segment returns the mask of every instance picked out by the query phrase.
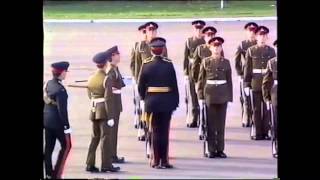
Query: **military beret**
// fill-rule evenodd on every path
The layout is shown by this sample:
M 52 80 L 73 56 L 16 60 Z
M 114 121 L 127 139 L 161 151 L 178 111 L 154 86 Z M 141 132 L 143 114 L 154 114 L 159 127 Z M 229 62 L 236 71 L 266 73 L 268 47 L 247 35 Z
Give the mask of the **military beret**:
M 191 24 L 197 26 L 205 26 L 206 25 L 205 21 L 199 20 L 194 20 L 196 21 L 192 21 Z
M 263 34 L 268 34 L 269 33 L 269 29 L 267 27 L 263 26 L 259 26 L 255 31 L 256 34 L 265 35 Z
M 149 28 L 149 30 L 153 29 L 151 30 L 158 29 L 158 24 L 154 22 L 147 22 L 145 25 L 146 28 Z
M 212 38 L 208 41 L 208 45 L 209 43 L 211 46 L 211 44 L 215 46 L 218 46 L 224 43 L 224 39 L 220 37 L 215 37 L 213 38 Z
M 106 63 L 108 58 L 108 53 L 107 55 L 106 51 L 102 52 L 100 52 L 96 54 L 93 58 L 93 62 L 95 62 L 97 64 L 104 64 Z
M 144 23 L 142 26 L 141 24 L 138 28 L 139 31 L 145 29 L 146 27 Z
M 202 33 L 212 32 L 214 34 L 218 33 L 217 32 L 216 28 L 215 28 L 212 26 L 209 26 L 205 27 L 202 31 Z
M 244 30 L 245 29 L 249 28 L 247 29 L 254 31 L 259 27 L 258 24 L 257 24 L 254 22 L 250 22 L 248 23 L 244 26 Z
M 61 62 L 56 62 L 52 64 L 51 65 L 53 71 L 61 73 L 63 71 L 67 71 L 69 66 L 69 62 L 63 61 L 59 61 Z
M 273 44 L 275 46 L 277 46 L 277 40 L 275 40 Z
M 153 38 L 150 42 L 149 46 L 152 47 L 164 47 L 166 43 L 166 40 L 164 38 L 158 37 L 154 37 L 156 38 Z

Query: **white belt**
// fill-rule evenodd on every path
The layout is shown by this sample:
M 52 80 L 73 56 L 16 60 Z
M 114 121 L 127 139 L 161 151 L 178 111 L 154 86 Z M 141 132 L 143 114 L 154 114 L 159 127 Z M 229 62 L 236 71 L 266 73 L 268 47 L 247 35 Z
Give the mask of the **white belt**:
M 267 71 L 267 69 L 253 69 L 253 73 L 266 73 Z
M 274 84 L 273 82 L 274 85 L 278 85 L 278 80 L 274 80 Z
M 193 64 L 194 63 L 195 59 L 191 58 L 189 58 L 189 63 Z
M 119 89 L 113 89 L 112 92 L 114 94 L 121 94 L 121 90 Z
M 228 82 L 225 80 L 207 80 L 206 83 L 209 84 L 218 85 L 225 84 Z
M 92 99 L 92 102 L 97 103 L 105 102 L 105 98 L 95 98 L 97 99 Z

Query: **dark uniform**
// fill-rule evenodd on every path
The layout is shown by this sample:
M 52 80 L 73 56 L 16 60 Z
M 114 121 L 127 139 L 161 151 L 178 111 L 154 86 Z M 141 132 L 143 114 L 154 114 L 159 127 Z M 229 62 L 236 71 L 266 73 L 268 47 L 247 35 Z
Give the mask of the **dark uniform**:
M 272 121 L 272 152 L 274 157 L 277 157 L 278 153 L 278 141 L 277 130 L 278 126 L 277 109 L 277 90 L 278 86 L 277 71 L 277 57 L 275 57 L 268 61 L 267 66 L 267 71 L 263 79 L 262 88 L 263 97 L 265 102 L 271 102 L 271 106 L 272 106 L 271 110 L 274 112 L 270 113 L 273 115 L 271 119 Z M 276 47 L 277 43 L 275 40 L 274 44 Z
M 249 127 L 250 125 L 252 115 L 252 111 L 250 103 L 250 97 L 245 95 L 243 89 L 243 77 L 244 61 L 247 49 L 252 46 L 257 44 L 256 40 L 243 40 L 237 48 L 237 50 L 235 54 L 235 68 L 238 75 L 241 79 L 240 86 L 240 99 L 242 111 L 242 126 L 245 127 Z M 256 31 L 255 30 L 258 26 L 257 24 L 253 22 L 248 22 L 244 27 L 244 29 L 252 31 Z
M 134 77 L 137 82 L 141 69 L 141 67 L 144 61 L 147 59 L 152 57 L 151 50 L 150 46 L 148 45 L 151 43 L 146 40 L 139 42 L 135 51 L 135 60 Z M 153 22 L 148 22 L 144 25 L 146 29 L 146 30 L 150 31 L 157 30 L 159 26 L 158 25 L 157 23 Z M 162 53 L 162 56 L 167 57 L 168 57 L 167 50 L 166 46 L 165 45 L 164 50 Z M 139 131 L 138 133 L 138 140 L 145 140 L 145 135 L 139 137 Z M 146 128 L 144 133 L 146 133 Z
M 215 157 L 219 157 L 226 158 L 226 156 L 223 152 L 224 148 L 225 120 L 226 120 L 227 103 L 233 101 L 232 82 L 232 75 L 230 61 L 221 56 L 220 58 L 209 57 L 205 58 L 201 64 L 198 82 L 198 95 L 200 100 L 204 100 L 205 105 L 207 110 L 208 144 L 209 152 L 208 156 L 211 158 Z M 215 46 L 219 46 L 225 41 L 219 37 L 215 37 L 210 40 L 209 43 Z
M 110 89 L 105 87 L 109 87 L 106 83 L 108 78 L 107 74 L 103 68 L 101 67 L 89 78 L 88 83 L 88 95 L 91 100 L 92 107 L 90 114 L 90 119 L 92 122 L 92 126 L 93 130 L 91 142 L 89 148 L 86 162 L 87 166 L 86 170 L 91 172 L 95 172 L 100 171 L 95 166 L 95 155 L 97 147 L 101 140 L 101 171 L 105 172 L 108 171 L 117 171 L 121 168 L 112 166 L 112 158 L 114 149 L 112 140 L 114 128 L 115 127 L 108 124 L 108 120 L 112 119 L 112 111 L 114 107 L 110 98 Z M 110 50 L 106 50 L 108 51 L 98 53 L 94 56 L 93 61 L 97 64 L 102 66 L 107 63 L 107 60 L 111 61 L 111 55 Z
M 154 168 L 173 168 L 169 163 L 168 157 L 169 143 L 169 131 L 172 112 L 178 107 L 179 97 L 176 75 L 174 67 L 171 61 L 165 57 L 161 56 L 161 52 L 165 46 L 165 40 L 162 38 L 154 38 L 150 44 L 155 55 L 144 61 L 141 71 L 138 83 L 138 90 L 141 98 L 145 103 L 146 120 L 149 125 L 149 131 L 151 131 L 151 146 L 152 144 L 151 165 Z
M 267 63 L 271 58 L 275 57 L 275 50 L 271 47 L 267 45 L 263 46 L 255 45 L 247 49 L 244 67 L 244 87 L 246 88 L 248 87 L 252 89 L 253 113 L 253 121 L 254 125 L 251 129 L 256 131 L 250 135 L 252 139 L 256 140 L 271 139 L 268 135 L 269 127 L 269 118 L 267 114 L 266 104 L 264 103 L 262 95 L 262 82 L 263 76 L 266 72 Z M 261 34 L 266 34 L 270 31 L 265 26 L 259 26 L 255 32 Z
M 188 127 L 196 127 L 198 122 L 199 112 L 199 108 L 198 101 L 195 89 L 195 83 L 192 77 L 190 71 L 191 73 L 192 64 L 194 63 L 194 59 L 193 55 L 196 49 L 199 45 L 204 44 L 206 43 L 203 37 L 199 38 L 195 37 L 189 37 L 185 43 L 184 60 L 183 68 L 185 76 L 188 76 L 188 79 L 189 83 L 188 83 L 187 98 L 188 100 L 192 100 L 187 102 L 188 109 L 191 109 L 191 111 L 188 111 L 187 118 L 186 122 Z M 192 26 L 193 25 L 198 29 L 202 29 L 204 25 L 205 27 L 205 22 L 200 20 L 197 20 L 192 22 Z
M 50 80 L 45 84 L 44 89 L 44 99 L 45 103 L 44 108 L 44 118 L 45 140 L 45 151 L 44 155 L 46 174 L 46 178 L 60 179 L 62 175 L 65 163 L 68 155 L 71 148 L 71 142 L 70 135 L 71 131 L 69 123 L 68 114 L 67 103 L 68 95 L 66 90 L 62 84 L 60 79 L 56 76 L 51 80 Z M 69 64 L 68 62 L 58 62 L 51 65 L 53 69 L 53 73 L 60 73 L 63 71 L 67 71 Z M 61 148 L 54 169 L 52 167 L 52 155 L 55 145 L 57 139 L 61 146 Z

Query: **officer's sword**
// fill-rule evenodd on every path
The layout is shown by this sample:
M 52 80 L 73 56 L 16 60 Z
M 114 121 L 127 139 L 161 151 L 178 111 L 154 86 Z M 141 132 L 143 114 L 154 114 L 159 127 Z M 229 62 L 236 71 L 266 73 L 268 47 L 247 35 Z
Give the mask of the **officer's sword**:
M 205 117 L 204 112 L 205 114 L 204 107 L 206 105 L 202 104 L 201 104 L 199 105 L 200 109 L 200 123 L 198 131 L 199 139 L 199 140 L 203 140 L 204 136 L 204 115 Z
M 208 140 L 208 130 L 207 115 L 207 110 L 205 104 L 203 107 L 204 113 L 203 112 L 203 117 L 204 123 L 203 121 L 204 127 L 204 139 L 203 137 L 204 143 L 204 155 L 205 157 L 209 155 Z

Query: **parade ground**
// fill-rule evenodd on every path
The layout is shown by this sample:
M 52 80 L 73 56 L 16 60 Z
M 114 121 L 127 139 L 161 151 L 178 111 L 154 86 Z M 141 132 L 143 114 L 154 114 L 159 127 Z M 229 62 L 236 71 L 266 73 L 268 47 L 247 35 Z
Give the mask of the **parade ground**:
M 126 86 L 122 91 L 123 111 L 120 117 L 118 145 L 118 156 L 125 156 L 126 164 L 114 164 L 121 167 L 120 173 L 89 173 L 85 171 L 87 151 L 91 137 L 92 124 L 89 119 L 90 104 L 86 89 L 66 87 L 69 95 L 68 104 L 70 123 L 73 130 L 72 135 L 72 148 L 65 167 L 64 178 L 82 178 L 129 179 L 174 178 L 187 179 L 210 178 L 248 178 L 252 179 L 277 178 L 277 159 L 272 157 L 271 148 L 271 141 L 250 141 L 249 128 L 241 127 L 241 110 L 239 98 L 240 93 L 238 77 L 234 68 L 234 54 L 238 45 L 245 37 L 243 26 L 249 21 L 211 21 L 206 24 L 211 25 L 218 30 L 217 35 L 225 39 L 223 46 L 225 57 L 230 60 L 232 66 L 233 88 L 233 103 L 228 105 L 225 136 L 225 152 L 229 158 L 225 159 L 209 159 L 203 157 L 203 142 L 198 139 L 198 128 L 186 128 L 186 106 L 184 102 L 185 94 L 183 71 L 183 59 L 185 40 L 192 35 L 192 27 L 190 22 L 159 22 L 158 36 L 163 37 L 167 40 L 168 56 L 173 62 L 177 74 L 180 99 L 179 108 L 173 113 L 170 132 L 169 151 L 170 163 L 175 167 L 171 169 L 152 169 L 145 155 L 145 142 L 137 141 L 137 131 L 133 125 L 133 91 L 132 86 Z M 117 45 L 121 54 L 121 61 L 119 68 L 123 76 L 131 76 L 129 67 L 131 50 L 134 44 L 139 38 L 137 28 L 142 22 L 125 22 L 119 23 L 115 22 L 93 23 L 64 23 L 44 22 L 44 81 L 51 79 L 50 64 L 56 61 L 70 61 L 70 66 L 65 85 L 72 84 L 77 80 L 86 80 L 95 70 L 95 64 L 91 61 L 94 55 L 111 47 Z M 277 20 L 266 20 L 264 21 L 255 21 L 260 25 L 267 26 L 270 30 L 268 44 L 271 46 L 277 35 Z M 96 166 L 100 168 L 100 150 L 98 146 Z M 54 163 L 60 146 L 59 142 L 54 152 L 53 162 Z M 85 83 L 77 83 L 81 85 Z

